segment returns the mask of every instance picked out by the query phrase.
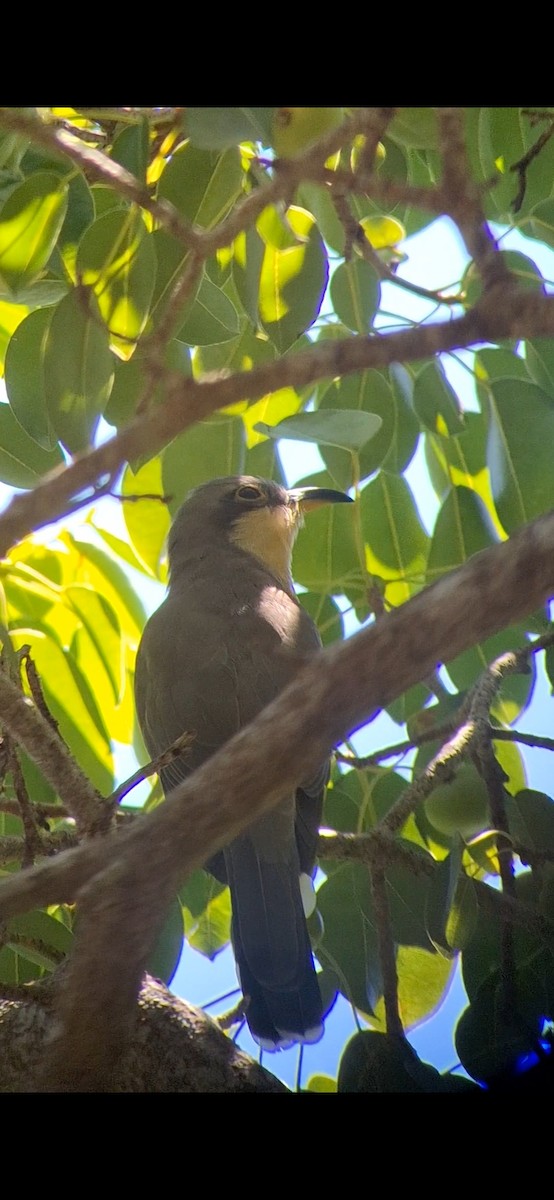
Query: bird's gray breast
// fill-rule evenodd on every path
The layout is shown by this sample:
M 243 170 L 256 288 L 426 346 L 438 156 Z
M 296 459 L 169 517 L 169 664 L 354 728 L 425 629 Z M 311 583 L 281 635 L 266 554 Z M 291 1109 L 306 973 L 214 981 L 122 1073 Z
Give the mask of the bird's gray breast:
M 248 580 L 239 571 L 233 582 L 222 572 L 214 579 L 178 580 L 146 627 L 137 662 L 137 705 L 149 752 L 156 755 L 186 729 L 196 736 L 189 762 L 191 767 L 200 763 L 261 711 L 292 678 L 304 656 L 318 648 L 319 640 L 315 627 L 294 596 L 281 589 L 273 578 L 257 572 Z

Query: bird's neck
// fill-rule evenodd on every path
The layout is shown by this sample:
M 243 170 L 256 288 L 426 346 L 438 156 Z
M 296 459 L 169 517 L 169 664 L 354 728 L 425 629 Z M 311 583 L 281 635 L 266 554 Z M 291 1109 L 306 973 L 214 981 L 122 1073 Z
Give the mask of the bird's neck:
M 283 508 L 275 509 L 262 508 L 256 512 L 250 512 L 246 518 L 236 521 L 230 532 L 230 539 L 236 546 L 252 555 L 275 576 L 287 591 L 293 592 L 291 569 L 292 549 L 298 526 L 289 511 Z

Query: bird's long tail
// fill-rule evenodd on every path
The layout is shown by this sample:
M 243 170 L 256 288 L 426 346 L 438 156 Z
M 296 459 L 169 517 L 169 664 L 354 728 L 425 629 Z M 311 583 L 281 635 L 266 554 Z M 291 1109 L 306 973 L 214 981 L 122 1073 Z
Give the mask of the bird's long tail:
M 241 986 L 248 1003 L 246 1017 L 253 1037 L 263 1048 L 271 1050 L 285 1047 L 295 1042 L 316 1042 L 323 1033 L 321 995 L 313 960 L 300 889 L 300 868 L 293 829 L 286 839 L 276 834 L 276 814 L 268 814 L 224 850 L 233 911 L 232 937 Z

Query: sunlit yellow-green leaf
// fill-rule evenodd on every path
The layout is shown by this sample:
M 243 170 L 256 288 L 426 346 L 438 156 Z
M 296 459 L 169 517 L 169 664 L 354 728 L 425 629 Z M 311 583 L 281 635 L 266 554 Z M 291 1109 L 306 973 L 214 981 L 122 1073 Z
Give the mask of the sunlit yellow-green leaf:
M 266 435 L 257 428 L 261 424 L 275 427 L 280 422 L 298 412 L 303 400 L 293 388 L 283 388 L 264 397 L 255 403 L 246 407 L 242 413 L 242 417 L 246 432 L 246 441 L 248 449 L 263 441 Z
M 420 947 L 400 945 L 397 950 L 396 963 L 398 978 L 398 997 L 401 1020 L 408 1031 L 435 1012 L 444 997 L 455 970 L 455 962 L 439 954 L 432 954 Z M 375 1010 L 375 1019 L 372 1023 L 385 1029 L 384 1008 L 384 1001 L 380 1000 Z
M 403 225 L 391 216 L 368 216 L 361 219 L 360 224 L 364 231 L 365 235 L 375 250 L 396 246 L 406 235 Z
M 198 920 L 189 927 L 187 920 L 187 914 L 185 909 L 185 926 L 187 930 L 187 939 L 192 947 L 211 960 L 230 941 L 231 904 L 229 891 L 227 887 L 208 903 Z
M 123 504 L 123 515 L 128 533 L 136 552 L 154 576 L 158 575 L 160 561 L 170 524 L 170 520 L 166 504 L 162 501 L 163 493 L 161 459 L 157 456 L 143 466 L 135 473 L 128 466 L 124 473 L 122 485 L 123 496 L 138 497 Z M 137 499 L 144 495 L 151 497 L 147 499 Z
M 9 342 L 12 335 L 26 316 L 27 316 L 30 310 L 28 305 L 11 303 L 3 299 L 0 299 L 0 377 L 4 377 L 5 362 L 6 354 Z
M 287 210 L 287 219 L 297 239 L 296 244 L 280 250 L 270 244 L 266 245 L 260 279 L 259 306 L 260 319 L 267 333 L 280 352 L 287 350 L 313 323 L 319 312 L 328 277 L 327 258 L 322 240 L 312 215 L 302 208 L 293 207 Z
M 47 263 L 63 223 L 67 206 L 67 185 L 55 173 L 46 171 L 33 173 L 10 194 L 0 213 L 0 276 L 14 294 L 38 276 Z
M 107 598 L 117 613 L 121 627 L 135 648 L 146 620 L 146 613 L 138 594 L 130 582 L 126 573 L 113 557 L 97 546 L 74 535 L 65 529 L 58 537 L 61 543 L 71 555 L 71 582 L 89 584 Z
M 116 703 L 120 698 L 123 684 L 123 651 L 120 628 L 116 613 L 105 597 L 99 594 L 89 586 L 77 584 L 65 588 L 64 598 L 82 621 L 111 682 Z

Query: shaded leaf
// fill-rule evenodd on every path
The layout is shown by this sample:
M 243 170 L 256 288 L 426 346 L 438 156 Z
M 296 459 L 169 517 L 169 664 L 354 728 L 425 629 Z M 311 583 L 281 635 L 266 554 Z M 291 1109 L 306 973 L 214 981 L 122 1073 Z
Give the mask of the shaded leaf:
M 108 334 L 103 325 L 95 297 L 89 289 L 78 288 L 68 293 L 55 309 L 45 336 L 44 349 L 44 388 L 49 417 L 63 445 L 72 453 L 87 449 L 93 440 L 99 421 L 107 403 L 113 382 L 114 360 L 109 348 Z
M 9 405 L 0 403 L 0 479 L 10 486 L 24 489 L 34 487 L 46 473 L 63 463 L 63 456 L 58 446 L 54 449 L 47 450 L 28 435 L 16 419 Z
M 376 312 L 379 307 L 381 290 L 379 278 L 374 267 L 364 260 L 357 258 L 349 262 L 341 263 L 333 274 L 330 285 L 330 294 L 334 309 L 340 320 L 350 329 L 358 333 L 367 333 L 371 326 Z
M 11 338 L 6 352 L 5 371 L 6 389 L 11 408 L 15 416 L 28 435 L 46 449 L 51 449 L 57 444 L 57 438 L 48 416 L 44 391 L 43 369 L 44 363 L 44 345 L 52 314 L 51 308 L 42 308 L 30 313 L 20 324 Z
M 130 358 L 148 318 L 153 293 L 156 267 L 156 256 L 151 237 L 147 235 L 145 223 L 139 211 L 114 209 L 101 216 L 87 229 L 78 248 L 76 268 L 80 283 L 93 289 L 101 316 L 109 332 L 111 344 L 118 355 L 125 360 Z

